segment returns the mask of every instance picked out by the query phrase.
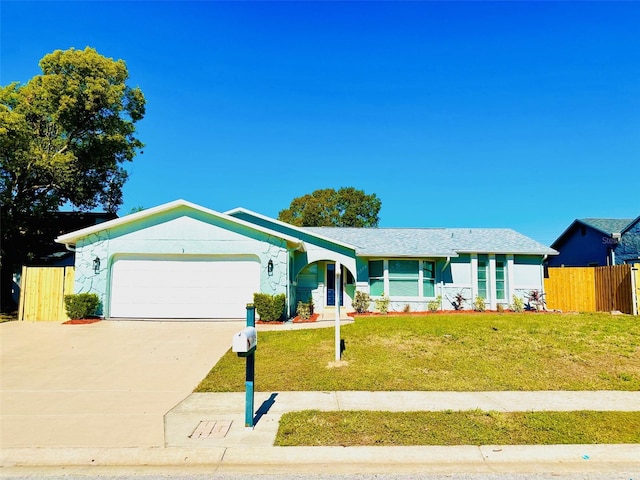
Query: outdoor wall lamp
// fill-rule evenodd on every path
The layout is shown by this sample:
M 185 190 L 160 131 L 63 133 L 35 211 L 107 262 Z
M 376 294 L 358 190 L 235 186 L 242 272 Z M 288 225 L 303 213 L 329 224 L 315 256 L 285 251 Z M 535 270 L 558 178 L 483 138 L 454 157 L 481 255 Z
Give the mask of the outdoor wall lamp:
M 267 272 L 269 276 L 271 276 L 273 275 L 273 271 L 274 265 L 272 260 L 270 259 L 267 266 Z
M 100 259 L 96 256 L 93 261 L 93 269 L 95 274 L 99 274 L 100 270 L 100 263 L 101 265 Z

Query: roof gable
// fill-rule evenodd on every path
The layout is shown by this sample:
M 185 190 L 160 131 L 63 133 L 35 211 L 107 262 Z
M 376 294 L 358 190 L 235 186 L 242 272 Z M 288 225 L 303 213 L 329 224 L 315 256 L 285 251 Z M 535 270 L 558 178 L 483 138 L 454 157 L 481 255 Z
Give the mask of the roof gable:
M 348 242 L 344 242 L 334 236 L 326 236 L 319 232 L 314 232 L 310 228 L 294 226 L 290 224 L 255 212 L 244 208 L 239 207 L 228 211 L 225 214 L 238 218 L 286 233 L 296 237 L 301 237 L 306 240 L 311 236 L 323 242 L 328 242 L 351 250 L 355 250 L 355 246 Z
M 639 221 L 640 217 L 634 219 L 593 218 L 575 219 L 567 228 L 551 245 L 552 248 L 559 248 L 576 231 L 578 226 L 585 226 L 605 235 L 611 237 L 620 235 L 629 229 Z
M 55 239 L 56 242 L 68 245 L 75 245 L 78 240 L 88 236 L 108 229 L 112 229 L 126 226 L 131 227 L 138 223 L 141 225 L 146 221 L 153 217 L 169 213 L 180 209 L 193 212 L 205 218 L 208 217 L 225 221 L 247 228 L 272 235 L 285 240 L 296 248 L 300 249 L 304 249 L 304 245 L 302 241 L 297 238 L 265 228 L 256 224 L 239 219 L 180 199 L 175 201 L 151 208 L 122 217 L 62 235 Z
M 633 219 L 624 219 L 602 218 L 586 218 L 577 220 L 581 223 L 597 230 L 610 236 L 614 234 L 623 232 L 633 221 Z
M 621 233 L 623 234 L 629 231 L 636 225 L 640 223 L 640 216 L 638 216 L 638 217 L 630 222 L 624 229 Z

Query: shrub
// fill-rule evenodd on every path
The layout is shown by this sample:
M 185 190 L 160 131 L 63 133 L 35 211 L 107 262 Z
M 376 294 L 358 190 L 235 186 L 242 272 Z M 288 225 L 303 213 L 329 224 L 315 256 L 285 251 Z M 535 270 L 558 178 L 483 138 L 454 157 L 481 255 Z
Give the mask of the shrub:
M 286 302 L 286 294 L 280 294 L 272 295 L 260 293 L 254 293 L 254 304 L 260 320 L 269 322 L 270 321 L 276 321 L 281 319 L 284 313 Z
M 441 303 L 442 297 L 438 296 L 435 300 L 429 301 L 427 305 L 429 311 L 432 312 L 437 312 L 441 307 Z
M 390 301 L 389 297 L 387 297 L 384 293 L 381 298 L 375 300 L 375 307 L 378 312 L 386 315 L 388 312 Z
M 527 310 L 531 310 L 540 311 L 546 308 L 545 304 L 546 304 L 543 293 L 537 290 L 532 290 L 525 295 L 528 301 L 527 306 L 526 305 Z
M 478 296 L 475 298 L 474 305 L 474 310 L 481 312 L 484 312 L 486 309 L 485 300 L 482 296 Z
M 454 297 L 454 300 L 449 300 L 451 304 L 454 308 L 456 310 L 460 310 L 464 309 L 464 303 L 468 300 L 463 296 L 462 292 L 458 292 Z
M 307 302 L 299 301 L 297 305 L 297 315 L 302 319 L 306 320 L 310 319 L 313 312 L 313 302 L 311 301 Z
M 501 313 L 505 311 L 505 307 L 504 304 L 500 303 L 498 303 L 497 306 L 497 310 L 500 314 Z
M 511 307 L 514 312 L 518 312 L 519 313 L 524 311 L 524 303 L 522 299 L 514 294 L 512 297 L 512 305 Z
M 357 313 L 363 313 L 368 312 L 370 305 L 371 300 L 369 294 L 361 291 L 356 291 L 354 299 L 352 303 L 352 306 Z
M 98 295 L 94 293 L 82 293 L 80 294 L 73 294 L 65 295 L 64 298 L 66 312 L 69 318 L 74 320 L 87 318 L 96 314 L 100 305 L 100 301 Z

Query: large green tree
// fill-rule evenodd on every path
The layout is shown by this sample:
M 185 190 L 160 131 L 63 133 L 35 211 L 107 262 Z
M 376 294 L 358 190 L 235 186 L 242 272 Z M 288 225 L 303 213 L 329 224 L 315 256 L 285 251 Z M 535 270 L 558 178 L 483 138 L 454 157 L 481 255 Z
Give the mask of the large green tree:
M 136 136 L 135 125 L 145 115 L 145 99 L 141 89 L 126 85 L 130 74 L 124 61 L 104 57 L 88 46 L 85 50 L 57 50 L 43 57 L 39 64 L 42 72 L 23 85 L 17 82 L 0 87 L 0 200 L 2 204 L 2 235 L 1 254 L 3 311 L 12 305 L 9 292 L 11 274 L 29 258 L 29 240 L 36 234 L 38 217 L 68 204 L 78 210 L 88 210 L 100 207 L 114 213 L 122 203 L 122 188 L 128 175 L 123 165 L 134 158 L 143 145 Z
M 337 191 L 333 189 L 320 189 L 300 197 L 295 198 L 291 203 L 289 208 L 279 212 L 278 219 L 293 225 L 314 227 L 323 226 L 348 227 L 378 227 L 380 206 L 382 201 L 374 194 L 368 194 L 353 187 L 342 187 Z

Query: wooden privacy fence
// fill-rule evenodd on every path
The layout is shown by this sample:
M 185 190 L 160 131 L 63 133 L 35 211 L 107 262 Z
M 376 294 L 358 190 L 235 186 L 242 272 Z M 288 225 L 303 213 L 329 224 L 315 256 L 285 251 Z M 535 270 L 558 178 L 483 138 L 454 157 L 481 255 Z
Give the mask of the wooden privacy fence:
M 64 294 L 73 294 L 74 280 L 74 267 L 22 267 L 20 298 L 18 316 L 18 320 L 37 321 L 68 321 L 64 303 Z
M 616 265 L 603 267 L 550 267 L 544 283 L 546 296 L 547 308 L 555 310 L 588 312 L 617 310 L 627 314 L 638 314 L 638 269 L 639 265 Z
M 549 309 L 567 311 L 576 311 L 591 312 L 596 311 L 595 288 L 595 273 L 594 268 L 570 267 L 549 267 L 547 277 L 544 281 L 545 294 L 547 307 Z

